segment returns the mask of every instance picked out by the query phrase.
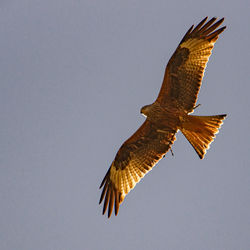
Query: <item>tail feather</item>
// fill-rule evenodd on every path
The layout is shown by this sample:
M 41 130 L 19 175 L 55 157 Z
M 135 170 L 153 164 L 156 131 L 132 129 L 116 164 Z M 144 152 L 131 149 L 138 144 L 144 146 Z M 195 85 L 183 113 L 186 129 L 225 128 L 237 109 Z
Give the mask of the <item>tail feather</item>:
M 205 155 L 207 150 L 214 139 L 216 134 L 219 132 L 219 129 L 223 123 L 224 118 L 225 120 L 226 114 L 222 114 L 224 115 L 206 116 L 196 116 L 188 115 L 186 119 L 183 120 L 182 126 L 180 129 L 184 135 L 191 144 L 201 159 L 203 159 Z

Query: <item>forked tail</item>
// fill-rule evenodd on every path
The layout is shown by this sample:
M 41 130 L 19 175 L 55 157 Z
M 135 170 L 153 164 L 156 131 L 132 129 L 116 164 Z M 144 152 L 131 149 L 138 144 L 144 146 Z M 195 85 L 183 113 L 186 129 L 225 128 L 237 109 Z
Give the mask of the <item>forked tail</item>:
M 191 144 L 201 159 L 203 159 L 207 149 L 209 149 L 209 147 L 211 143 L 214 139 L 215 138 L 215 134 L 218 133 L 219 129 L 223 123 L 224 118 L 225 120 L 226 114 L 222 114 L 224 115 L 206 116 L 198 116 L 188 115 L 185 119 L 182 124 L 182 126 L 180 129 L 184 135 Z

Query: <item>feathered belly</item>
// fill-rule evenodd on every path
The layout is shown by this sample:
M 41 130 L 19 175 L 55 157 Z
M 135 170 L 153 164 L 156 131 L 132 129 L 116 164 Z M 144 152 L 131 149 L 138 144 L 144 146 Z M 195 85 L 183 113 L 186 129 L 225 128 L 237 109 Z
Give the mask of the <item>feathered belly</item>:
M 152 108 L 152 113 L 151 111 L 148 117 L 148 118 L 153 124 L 153 125 L 159 129 L 171 131 L 176 131 L 180 125 L 181 124 L 180 117 L 184 116 L 182 115 L 179 110 L 176 109 L 164 108 L 158 105 L 154 108 Z

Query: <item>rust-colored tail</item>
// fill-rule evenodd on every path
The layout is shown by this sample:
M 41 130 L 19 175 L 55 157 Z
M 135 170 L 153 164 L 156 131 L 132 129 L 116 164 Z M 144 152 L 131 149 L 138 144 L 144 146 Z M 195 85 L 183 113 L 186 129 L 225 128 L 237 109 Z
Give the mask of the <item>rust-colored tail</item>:
M 222 114 L 224 115 L 206 116 L 198 116 L 188 115 L 183 121 L 182 126 L 180 129 L 184 135 L 191 144 L 201 159 L 203 159 L 207 149 L 209 149 L 209 147 L 211 143 L 214 139 L 215 138 L 215 134 L 218 133 L 219 129 L 223 123 L 224 118 L 225 120 L 226 114 Z

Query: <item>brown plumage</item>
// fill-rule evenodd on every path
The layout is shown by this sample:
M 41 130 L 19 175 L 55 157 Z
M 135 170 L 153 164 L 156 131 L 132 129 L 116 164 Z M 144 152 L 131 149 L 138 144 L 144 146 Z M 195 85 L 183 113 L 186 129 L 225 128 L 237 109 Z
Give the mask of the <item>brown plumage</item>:
M 225 18 L 223 18 L 216 22 L 216 18 L 213 18 L 207 22 L 207 16 L 193 29 L 193 25 L 186 33 L 167 65 L 161 89 L 157 98 L 153 104 L 144 106 L 141 111 L 147 118 L 140 128 L 126 141 L 123 143 L 102 182 L 100 188 L 103 188 L 99 204 L 104 200 L 103 215 L 108 207 L 108 217 L 110 217 L 114 206 L 116 215 L 118 214 L 119 206 L 127 195 L 144 176 L 148 172 L 152 169 L 157 162 L 167 153 L 174 141 L 176 132 L 180 129 L 202 160 L 206 152 L 223 122 L 222 122 L 226 115 L 204 116 L 193 116 L 188 114 L 194 111 L 205 68 L 212 51 L 214 44 L 217 40 L 219 35 L 226 27 L 218 28 Z

